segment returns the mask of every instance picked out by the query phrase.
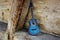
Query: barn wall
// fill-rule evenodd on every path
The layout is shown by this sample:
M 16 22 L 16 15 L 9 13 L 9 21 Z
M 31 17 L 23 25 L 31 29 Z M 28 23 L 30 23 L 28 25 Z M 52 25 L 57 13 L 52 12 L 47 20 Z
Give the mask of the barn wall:
M 41 29 L 41 31 L 43 31 L 56 34 L 60 34 L 60 0 L 33 0 L 34 8 L 34 15 L 38 22 L 38 24 Z M 29 14 L 30 16 L 27 17 L 27 20 L 28 18 L 26 25 L 28 29 L 29 24 L 28 23 L 29 19 L 31 19 L 31 15 L 31 14 Z
M 0 0 L 0 21 L 1 21 L 0 23 L 0 40 L 8 40 L 8 34 L 7 30 L 8 26 L 4 32 L 3 29 L 5 29 L 6 25 L 3 23 L 1 23 L 1 22 L 3 22 L 8 23 L 8 20 L 11 8 L 11 4 L 13 0 Z
M 60 34 L 60 0 L 33 0 L 34 8 L 34 15 L 38 22 L 38 24 L 42 31 L 52 33 Z M 0 0 L 0 21 L 8 22 L 7 19 L 8 19 L 11 8 L 11 0 Z M 25 23 L 26 27 L 27 29 L 29 25 L 29 22 L 28 24 L 29 19 L 31 19 L 31 15 L 29 13 L 28 19 L 27 17 L 28 20 L 26 20 L 26 25 Z
M 11 8 L 11 4 L 12 0 L 0 0 L 0 21 L 2 21 L 7 23 L 8 19 L 8 16 L 10 12 Z

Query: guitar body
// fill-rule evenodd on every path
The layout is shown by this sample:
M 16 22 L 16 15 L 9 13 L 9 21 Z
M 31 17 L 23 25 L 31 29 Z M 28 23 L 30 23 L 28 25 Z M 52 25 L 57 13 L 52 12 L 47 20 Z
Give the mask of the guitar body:
M 37 20 L 36 19 L 32 19 L 29 21 L 30 27 L 29 25 L 28 33 L 31 35 L 35 35 L 39 34 L 40 30 L 38 27 L 37 22 Z

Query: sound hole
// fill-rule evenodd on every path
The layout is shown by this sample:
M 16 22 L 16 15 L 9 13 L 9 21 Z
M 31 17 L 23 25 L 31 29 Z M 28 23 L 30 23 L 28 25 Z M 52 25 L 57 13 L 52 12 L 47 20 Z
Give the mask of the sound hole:
M 35 25 L 34 21 L 32 24 L 33 25 Z

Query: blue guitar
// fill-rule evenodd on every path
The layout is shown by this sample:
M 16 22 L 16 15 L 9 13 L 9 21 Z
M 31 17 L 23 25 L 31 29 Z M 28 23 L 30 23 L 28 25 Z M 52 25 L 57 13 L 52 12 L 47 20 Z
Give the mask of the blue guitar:
M 32 19 L 29 21 L 30 27 L 29 25 L 29 30 L 28 31 L 30 35 L 35 35 L 39 34 L 40 30 L 38 27 L 37 22 L 37 20 L 36 19 Z
M 36 35 L 40 33 L 40 29 L 38 27 L 37 21 L 38 20 L 34 19 L 33 10 L 33 6 L 32 2 L 30 2 L 30 6 L 29 7 L 31 11 L 32 18 L 29 22 L 30 26 L 29 25 L 28 33 L 31 35 Z

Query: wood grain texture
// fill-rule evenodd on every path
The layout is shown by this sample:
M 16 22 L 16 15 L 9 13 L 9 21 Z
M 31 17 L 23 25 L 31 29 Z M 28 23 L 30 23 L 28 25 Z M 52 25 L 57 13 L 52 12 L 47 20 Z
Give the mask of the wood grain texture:
M 21 29 L 23 26 L 25 21 L 25 17 L 26 18 L 29 6 L 30 0 L 25 0 L 23 4 L 21 14 L 20 14 L 17 26 L 16 30 L 17 29 Z
M 11 1 L 13 0 L 0 0 L 0 21 L 4 21 L 2 22 L 8 23 L 8 16 L 10 12 L 11 8 Z
M 17 24 L 20 12 L 22 3 L 23 0 L 13 0 L 11 4 L 11 8 L 8 20 L 8 30 L 7 30 L 10 40 L 13 40 L 13 34 L 15 31 L 16 24 Z

